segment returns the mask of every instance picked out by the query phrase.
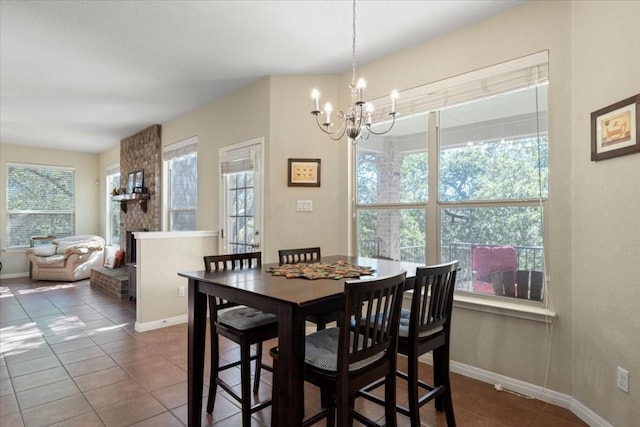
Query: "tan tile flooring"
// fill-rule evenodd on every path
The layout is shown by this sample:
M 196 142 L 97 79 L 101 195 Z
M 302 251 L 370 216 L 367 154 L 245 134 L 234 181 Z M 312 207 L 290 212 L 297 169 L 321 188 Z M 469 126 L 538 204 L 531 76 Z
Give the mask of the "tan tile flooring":
M 135 305 L 127 301 L 117 301 L 91 288 L 86 280 L 74 283 L 31 282 L 27 279 L 2 279 L 0 287 L 0 427 L 75 426 L 81 427 L 104 426 L 170 427 L 187 425 L 187 327 L 182 325 L 141 333 L 134 332 Z M 494 391 L 493 386 L 452 373 L 454 406 L 458 426 L 514 427 L 529 426 L 569 427 L 586 425 L 569 411 L 540 401 L 520 398 L 508 393 Z M 239 405 L 224 393 L 218 393 L 214 415 L 203 414 L 203 425 L 228 426 L 241 426 Z M 436 412 L 430 403 L 421 409 L 422 426 L 446 426 L 443 414 Z M 359 399 L 357 406 L 375 420 L 383 417 L 382 408 Z M 311 385 L 306 385 L 306 411 L 319 407 L 319 393 Z M 264 372 L 259 398 L 269 398 L 271 390 L 271 374 Z M 270 407 L 254 415 L 255 426 L 269 426 Z M 228 359 L 237 356 L 237 348 L 228 341 L 220 340 L 224 350 L 222 357 Z M 399 403 L 406 403 L 406 387 L 399 381 L 398 397 Z M 224 374 L 227 380 L 238 382 L 239 370 L 235 369 Z M 410 426 L 407 418 L 398 416 L 399 426 Z M 275 343 L 265 344 L 265 353 Z M 431 377 L 425 365 L 425 379 Z

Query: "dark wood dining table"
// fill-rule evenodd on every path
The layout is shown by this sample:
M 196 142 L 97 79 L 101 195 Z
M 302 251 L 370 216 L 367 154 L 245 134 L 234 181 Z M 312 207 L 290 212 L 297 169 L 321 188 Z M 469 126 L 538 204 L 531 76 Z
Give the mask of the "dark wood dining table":
M 309 314 L 330 312 L 342 308 L 345 280 L 325 279 L 309 280 L 301 278 L 288 279 L 282 276 L 275 276 L 270 273 L 270 268 L 278 264 L 265 264 L 258 268 L 217 272 L 196 271 L 178 273 L 188 279 L 188 427 L 200 427 L 202 418 L 204 360 L 207 305 L 207 295 L 213 295 L 278 315 L 279 326 L 279 367 L 287 367 L 273 372 L 277 377 L 278 390 L 273 390 L 273 409 L 281 426 L 299 426 L 304 416 L 304 383 L 303 378 L 305 343 L 305 317 Z M 351 264 L 370 267 L 375 270 L 373 276 L 362 276 L 362 278 L 389 276 L 406 270 L 407 276 L 406 289 L 412 288 L 417 264 L 386 260 L 338 255 L 321 258 L 322 263 L 345 261 Z

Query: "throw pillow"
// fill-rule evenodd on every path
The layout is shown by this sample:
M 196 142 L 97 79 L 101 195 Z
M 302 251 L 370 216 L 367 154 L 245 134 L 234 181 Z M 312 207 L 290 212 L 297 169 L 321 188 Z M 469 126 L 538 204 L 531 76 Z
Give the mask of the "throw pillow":
M 48 244 L 44 245 L 36 246 L 33 248 L 31 248 L 30 253 L 31 253 L 37 256 L 51 256 L 55 254 L 56 254 L 56 245 L 52 244 Z
M 104 257 L 105 255 L 104 262 L 104 267 L 109 268 L 115 268 L 116 264 L 116 252 L 118 251 L 117 247 L 113 246 L 105 246 Z
M 124 264 L 124 251 L 120 250 L 117 250 L 115 256 L 115 268 L 119 268 L 123 266 Z

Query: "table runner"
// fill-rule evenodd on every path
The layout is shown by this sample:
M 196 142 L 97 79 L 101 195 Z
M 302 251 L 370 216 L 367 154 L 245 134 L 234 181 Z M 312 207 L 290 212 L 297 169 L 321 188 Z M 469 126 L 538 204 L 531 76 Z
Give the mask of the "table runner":
M 348 263 L 344 261 L 339 261 L 329 264 L 320 262 L 316 263 L 307 263 L 287 264 L 275 267 L 271 267 L 269 271 L 273 276 L 283 276 L 287 278 L 303 278 L 311 280 L 320 279 L 333 279 L 337 280 L 347 278 L 356 278 L 362 275 L 371 275 L 376 271 L 370 267 L 354 265 Z

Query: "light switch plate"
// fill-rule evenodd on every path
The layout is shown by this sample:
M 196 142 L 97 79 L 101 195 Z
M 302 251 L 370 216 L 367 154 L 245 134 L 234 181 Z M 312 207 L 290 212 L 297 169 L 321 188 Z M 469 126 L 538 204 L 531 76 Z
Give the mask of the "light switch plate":
M 312 200 L 297 200 L 296 210 L 299 212 L 308 212 L 312 211 L 313 206 Z

